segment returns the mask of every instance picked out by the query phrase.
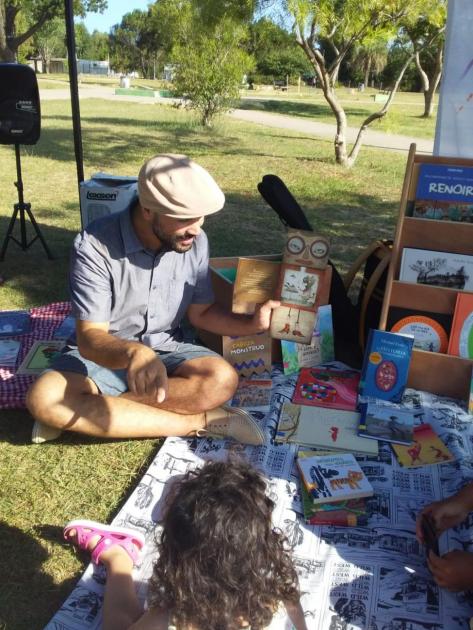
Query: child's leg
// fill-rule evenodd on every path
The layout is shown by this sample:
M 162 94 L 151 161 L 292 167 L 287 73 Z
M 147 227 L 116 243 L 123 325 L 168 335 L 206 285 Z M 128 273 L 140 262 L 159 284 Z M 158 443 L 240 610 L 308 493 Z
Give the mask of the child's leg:
M 132 577 L 134 562 L 132 555 L 136 557 L 139 547 L 130 540 L 128 542 L 128 551 L 119 544 L 121 535 L 117 537 L 113 535 L 113 528 L 90 522 L 84 521 L 75 528 L 74 524 L 82 521 L 75 521 L 66 526 L 64 534 L 66 540 L 78 547 L 90 551 L 95 561 L 103 564 L 106 568 L 107 573 L 103 609 L 103 630 L 126 630 L 142 615 L 143 611 L 138 599 Z M 93 524 L 112 531 L 106 532 L 100 529 L 96 530 Z M 105 538 L 109 539 L 109 544 L 102 544 Z M 99 545 L 103 547 L 99 552 Z M 131 556 L 130 549 L 134 549 Z

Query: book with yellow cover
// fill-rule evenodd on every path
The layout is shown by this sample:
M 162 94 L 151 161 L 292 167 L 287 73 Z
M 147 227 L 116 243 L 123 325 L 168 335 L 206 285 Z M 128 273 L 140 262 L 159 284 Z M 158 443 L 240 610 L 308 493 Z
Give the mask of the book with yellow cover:
M 392 444 L 393 449 L 401 466 L 408 468 L 413 468 L 431 464 L 439 464 L 454 460 L 455 458 L 429 424 L 423 424 L 414 428 L 413 443 L 409 446 L 397 444 Z

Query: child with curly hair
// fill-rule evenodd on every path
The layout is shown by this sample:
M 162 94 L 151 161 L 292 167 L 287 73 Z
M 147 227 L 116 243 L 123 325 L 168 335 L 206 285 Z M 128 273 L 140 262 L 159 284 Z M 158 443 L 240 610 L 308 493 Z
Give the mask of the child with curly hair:
M 271 518 L 274 503 L 266 494 L 266 482 L 260 473 L 244 463 L 209 462 L 200 469 L 188 472 L 181 481 L 175 483 L 169 497 L 158 547 L 159 553 L 149 585 L 149 608 L 143 615 L 133 583 L 132 570 L 145 540 L 138 532 L 88 521 L 70 521 L 63 530 L 65 538 L 79 548 L 91 551 L 93 563 L 103 563 L 108 571 L 103 608 L 103 629 L 118 630 L 129 628 L 136 630 L 233 630 L 241 628 L 260 630 L 268 625 L 282 601 L 296 630 L 307 630 L 300 602 L 298 580 L 284 536 L 272 527 Z

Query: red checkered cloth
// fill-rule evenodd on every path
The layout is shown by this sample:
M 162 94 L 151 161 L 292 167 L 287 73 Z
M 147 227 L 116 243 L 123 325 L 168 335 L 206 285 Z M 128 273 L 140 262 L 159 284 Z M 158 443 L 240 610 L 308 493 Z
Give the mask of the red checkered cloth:
M 21 341 L 21 346 L 16 365 L 18 367 L 35 341 L 51 339 L 55 331 L 70 312 L 71 308 L 70 302 L 57 302 L 40 307 L 32 308 L 30 312 L 31 322 L 30 333 L 12 338 Z M 27 375 L 16 375 L 12 367 L 0 367 L 0 408 L 24 408 L 26 392 L 35 377 Z

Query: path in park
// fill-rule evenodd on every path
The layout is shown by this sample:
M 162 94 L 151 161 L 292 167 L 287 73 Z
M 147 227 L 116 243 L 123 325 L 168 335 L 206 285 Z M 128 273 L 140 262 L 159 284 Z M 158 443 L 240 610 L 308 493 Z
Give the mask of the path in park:
M 335 125 L 286 115 L 258 111 L 235 109 L 227 115 L 236 119 L 275 128 L 285 129 L 321 138 L 333 140 L 335 135 Z M 408 151 L 409 147 L 412 142 L 416 143 L 418 152 L 433 153 L 433 140 L 415 138 L 403 135 L 389 134 L 368 129 L 364 134 L 363 145 L 397 151 Z M 170 102 L 170 98 L 125 96 L 115 95 L 114 88 L 98 86 L 79 86 L 79 93 L 80 99 L 89 98 L 102 98 L 119 101 L 138 102 L 143 103 Z M 70 99 L 69 88 L 40 90 L 41 100 Z M 355 141 L 358 132 L 357 128 L 347 127 L 347 140 L 350 144 Z

